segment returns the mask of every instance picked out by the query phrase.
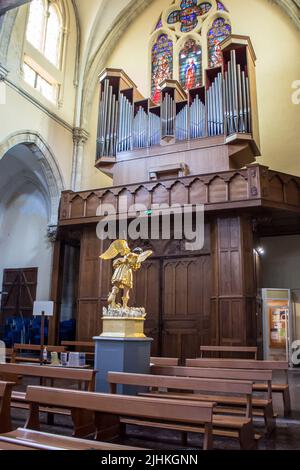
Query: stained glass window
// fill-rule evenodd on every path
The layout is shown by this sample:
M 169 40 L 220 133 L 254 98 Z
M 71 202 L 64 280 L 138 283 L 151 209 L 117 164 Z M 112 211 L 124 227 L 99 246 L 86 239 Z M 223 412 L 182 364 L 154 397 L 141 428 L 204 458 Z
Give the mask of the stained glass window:
M 180 82 L 184 89 L 187 91 L 198 86 L 201 86 L 202 80 L 202 53 L 201 46 L 197 44 L 195 40 L 189 38 L 185 43 L 183 48 L 181 49 L 179 57 L 179 68 Z
M 159 29 L 163 26 L 162 23 L 162 18 L 161 15 L 154 29 L 154 31 L 158 30 Z
M 160 92 L 159 85 L 164 79 L 169 78 L 171 79 L 173 75 L 173 43 L 171 39 L 165 34 L 161 34 L 157 39 L 152 48 L 152 99 L 156 105 L 160 102 Z
M 220 17 L 213 21 L 212 27 L 208 33 L 208 49 L 209 63 L 209 67 L 215 67 L 222 64 L 222 54 L 220 44 L 223 40 L 231 34 L 231 27 L 229 23 L 225 19 Z
M 175 10 L 170 13 L 167 20 L 168 24 L 174 24 L 178 22 L 181 24 L 180 29 L 183 32 L 189 32 L 196 28 L 198 24 L 198 17 L 205 15 L 213 7 L 209 2 L 205 2 L 198 4 L 198 0 L 182 0 L 180 6 L 180 10 Z
M 221 11 L 228 11 L 224 4 L 222 2 L 218 1 L 217 2 L 217 9 Z

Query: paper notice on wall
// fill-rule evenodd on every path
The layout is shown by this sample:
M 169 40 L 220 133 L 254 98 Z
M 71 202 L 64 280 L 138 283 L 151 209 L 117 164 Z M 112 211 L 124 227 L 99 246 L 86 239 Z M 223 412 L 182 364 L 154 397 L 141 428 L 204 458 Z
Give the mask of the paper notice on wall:
M 0 341 L 0 365 L 2 362 L 2 364 L 6 362 L 6 347 L 4 342 L 2 341 Z

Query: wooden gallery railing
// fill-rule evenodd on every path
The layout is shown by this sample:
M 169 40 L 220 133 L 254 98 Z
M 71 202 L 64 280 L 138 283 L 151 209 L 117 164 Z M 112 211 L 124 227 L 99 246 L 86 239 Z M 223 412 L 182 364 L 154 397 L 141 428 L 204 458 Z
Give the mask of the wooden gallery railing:
M 114 206 L 117 213 L 126 212 L 128 208 L 134 204 L 142 204 L 150 209 L 153 204 L 205 204 L 205 211 L 215 211 L 255 207 L 276 208 L 296 212 L 300 211 L 299 193 L 300 183 L 300 178 L 270 170 L 264 166 L 253 164 L 244 169 L 197 176 L 181 177 L 181 178 L 127 185 L 80 192 L 64 191 L 62 195 L 60 213 L 60 225 L 70 225 L 84 222 L 86 223 L 98 220 L 97 211 L 101 204 L 110 204 Z

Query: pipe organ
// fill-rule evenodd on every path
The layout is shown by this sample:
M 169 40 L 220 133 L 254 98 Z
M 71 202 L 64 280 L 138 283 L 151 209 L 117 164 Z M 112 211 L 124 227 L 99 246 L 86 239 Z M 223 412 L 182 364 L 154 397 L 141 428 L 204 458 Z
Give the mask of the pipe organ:
M 239 166 L 253 161 L 254 157 L 260 155 L 259 144 L 255 74 L 255 55 L 249 37 L 231 35 L 221 45 L 223 60 L 222 66 L 205 70 L 204 86 L 191 89 L 187 94 L 177 81 L 166 79 L 160 84 L 161 92 L 161 103 L 157 106 L 149 99 L 144 99 L 128 76 L 122 70 L 106 69 L 100 76 L 101 91 L 100 96 L 96 165 L 100 170 L 105 171 L 125 155 L 136 151 L 159 152 L 158 147 L 180 143 L 185 144 L 188 152 L 193 141 L 198 141 L 192 146 L 203 145 L 198 142 L 202 140 L 208 147 L 215 144 L 215 138 L 220 137 L 224 145 L 233 145 L 228 154 L 240 153 Z M 229 163 L 225 170 L 231 167 L 233 163 Z M 244 150 L 248 147 L 248 157 Z M 246 148 L 237 147 L 241 145 Z

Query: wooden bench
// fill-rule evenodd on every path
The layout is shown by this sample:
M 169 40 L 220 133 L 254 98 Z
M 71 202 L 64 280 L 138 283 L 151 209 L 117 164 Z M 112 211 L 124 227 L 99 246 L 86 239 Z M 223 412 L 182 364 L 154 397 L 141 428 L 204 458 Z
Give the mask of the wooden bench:
M 50 379 L 52 386 L 55 380 L 75 382 L 81 387 L 86 390 L 93 391 L 95 386 L 95 378 L 97 371 L 90 369 L 77 369 L 35 365 L 9 363 L 11 364 L 0 364 L 0 376 L 32 377 L 36 377 L 43 381 Z M 71 416 L 75 430 L 73 434 L 77 437 L 84 437 L 92 429 L 93 431 L 92 418 L 90 415 L 76 412 L 72 413 L 67 409 L 54 407 L 52 408 L 48 407 L 41 410 L 50 416 L 59 415 L 64 415 Z M 26 398 L 26 393 L 18 391 L 13 391 L 11 405 L 13 408 L 30 409 Z M 53 424 L 53 420 L 48 419 L 48 424 Z
M 201 358 L 205 357 L 205 353 L 209 353 L 210 354 L 215 353 L 220 354 L 220 353 L 224 354 L 225 353 L 238 355 L 236 354 L 243 354 L 248 353 L 246 354 L 252 355 L 253 360 L 257 360 L 257 347 L 251 347 L 231 346 L 201 346 L 200 349 L 200 356 Z
M 92 450 L 107 451 L 105 450 L 114 451 L 132 451 L 141 450 L 140 448 L 132 447 L 109 443 L 78 439 L 57 435 L 19 428 L 15 431 L 0 436 L 0 449 L 6 446 L 9 446 L 3 450 L 85 450 L 87 451 Z
M 248 381 L 240 381 L 218 380 L 183 377 L 177 377 L 109 372 L 107 378 L 110 388 L 110 392 L 114 394 L 117 393 L 117 385 L 130 385 L 150 388 L 151 391 L 140 393 L 140 396 L 169 399 L 194 401 L 200 404 L 203 402 L 216 402 L 217 405 L 225 403 L 230 404 L 238 402 L 238 404 L 244 406 L 244 411 L 245 417 L 216 414 L 214 408 L 214 413 L 212 423 L 213 428 L 212 431 L 214 435 L 226 437 L 232 437 L 238 439 L 242 449 L 254 449 L 256 445 L 252 421 L 252 382 Z M 125 424 L 140 424 L 132 420 L 124 420 Z M 200 432 L 196 430 L 191 427 L 189 432 Z M 186 441 L 186 434 L 184 438 Z
M 272 383 L 272 393 L 279 393 L 283 396 L 284 412 L 285 416 L 289 415 L 291 411 L 291 406 L 290 393 L 288 381 L 288 362 L 284 361 L 262 361 L 235 359 L 186 359 L 186 367 L 224 368 L 229 369 L 242 369 L 249 370 L 253 369 L 260 370 L 264 370 L 281 371 L 284 375 L 285 383 Z M 263 384 L 254 384 L 254 390 L 259 391 L 266 391 L 266 386 Z
M 0 433 L 10 432 L 11 428 L 11 415 L 10 410 L 11 398 L 12 388 L 14 383 L 10 382 L 6 382 L 0 381 Z
M 212 416 L 214 403 L 199 403 L 169 399 L 103 394 L 41 387 L 27 386 L 26 400 L 30 403 L 30 414 L 25 428 L 39 430 L 39 406 L 56 406 L 79 410 L 88 410 L 94 412 L 94 416 L 96 431 L 95 436 L 97 440 L 111 439 L 121 434 L 124 420 L 136 422 L 140 425 L 177 430 L 183 432 L 193 430 L 204 434 L 203 449 L 208 449 L 212 447 Z
M 155 375 L 161 375 L 183 377 L 190 377 L 210 379 L 243 380 L 260 383 L 266 387 L 266 398 L 252 396 L 252 400 L 253 416 L 263 417 L 268 434 L 274 431 L 276 424 L 276 416 L 273 411 L 272 394 L 272 371 L 268 370 L 257 370 L 227 369 L 215 369 L 195 367 L 191 367 L 151 366 L 151 373 Z M 229 412 L 233 414 L 241 414 L 242 412 L 238 406 L 228 409 L 228 404 L 226 408 L 220 407 L 215 409 L 215 412 Z
M 43 348 L 41 345 L 25 344 L 14 344 L 13 351 L 11 358 L 11 363 L 23 362 L 36 363 L 40 363 L 41 353 Z M 49 353 L 54 352 L 60 353 L 66 351 L 66 348 L 63 346 L 57 346 L 45 345 Z M 36 356 L 29 356 L 31 357 L 25 356 L 19 354 L 23 352 L 30 353 L 36 353 Z
M 178 366 L 179 362 L 179 358 L 175 358 L 157 357 L 151 357 L 150 359 L 150 363 L 151 365 L 164 366 Z
M 95 352 L 94 353 L 95 348 L 95 344 L 94 342 L 84 341 L 62 341 L 61 344 L 63 346 L 69 351 L 70 349 L 81 352 L 84 352 L 88 361 L 93 362 L 94 362 Z

